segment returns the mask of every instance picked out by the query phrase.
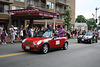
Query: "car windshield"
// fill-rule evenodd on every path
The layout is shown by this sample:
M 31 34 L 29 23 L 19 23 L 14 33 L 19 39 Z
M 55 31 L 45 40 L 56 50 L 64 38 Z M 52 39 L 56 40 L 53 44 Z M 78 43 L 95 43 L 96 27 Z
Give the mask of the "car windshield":
M 85 36 L 86 35 L 87 36 L 91 36 L 92 34 L 92 32 L 86 32 Z
M 40 37 L 47 38 L 51 38 L 52 36 L 52 32 L 48 31 L 43 34 L 43 33 L 44 32 L 40 31 L 36 33 L 34 37 Z
M 43 34 L 43 38 L 51 38 L 52 36 L 52 32 L 50 31 L 48 31 Z

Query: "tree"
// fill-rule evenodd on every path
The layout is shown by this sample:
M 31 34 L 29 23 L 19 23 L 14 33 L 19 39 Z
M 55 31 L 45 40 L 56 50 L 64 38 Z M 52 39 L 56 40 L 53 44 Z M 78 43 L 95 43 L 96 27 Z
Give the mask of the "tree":
M 88 26 L 89 31 L 90 30 L 94 28 L 93 27 L 97 24 L 96 23 L 94 18 L 90 18 L 89 20 L 88 18 L 86 23 Z
M 82 15 L 78 15 L 76 19 L 76 22 L 81 23 L 86 22 L 86 20 L 84 16 Z
M 70 6 L 66 6 L 66 11 L 64 17 L 64 23 L 66 27 L 67 25 L 67 30 L 68 30 L 71 24 L 70 22 L 72 18 L 71 15 L 71 11 L 72 13 L 71 8 Z

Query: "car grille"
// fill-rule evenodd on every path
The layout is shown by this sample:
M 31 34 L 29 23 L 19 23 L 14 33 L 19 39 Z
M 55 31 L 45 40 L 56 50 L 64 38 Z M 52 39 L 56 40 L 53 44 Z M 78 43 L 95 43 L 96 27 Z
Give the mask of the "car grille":
M 24 42 L 24 44 L 34 44 L 31 42 Z

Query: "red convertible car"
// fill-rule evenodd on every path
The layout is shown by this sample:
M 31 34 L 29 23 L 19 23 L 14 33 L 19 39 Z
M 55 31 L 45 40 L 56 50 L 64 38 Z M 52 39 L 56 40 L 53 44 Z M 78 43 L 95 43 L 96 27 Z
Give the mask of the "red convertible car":
M 34 37 L 29 37 L 23 40 L 22 43 L 22 49 L 25 51 L 39 51 L 45 54 L 48 53 L 49 50 L 53 48 L 59 48 L 59 47 L 64 49 L 65 50 L 69 49 L 68 48 L 68 42 L 66 37 L 55 37 L 57 36 L 52 37 L 52 32 L 46 32 L 41 36 L 40 37 L 41 33 L 39 33 Z

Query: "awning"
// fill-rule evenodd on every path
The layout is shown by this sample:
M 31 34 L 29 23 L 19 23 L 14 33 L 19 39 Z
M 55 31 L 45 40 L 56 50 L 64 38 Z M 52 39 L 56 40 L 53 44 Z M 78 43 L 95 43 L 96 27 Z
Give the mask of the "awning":
M 55 23 L 47 23 L 47 25 L 53 25 Z
M 51 12 L 49 11 L 36 8 L 31 8 L 29 9 L 23 9 L 13 10 L 9 10 L 10 13 L 14 13 L 14 15 L 12 15 L 12 18 L 19 19 L 17 18 L 22 19 L 29 19 L 37 20 L 41 19 L 39 20 L 44 19 L 52 19 L 56 17 L 56 16 L 60 14 L 53 12 Z
M 32 24 L 45 24 L 45 22 L 35 22 Z
M 62 23 L 56 23 L 56 25 L 65 25 Z
M 10 21 L 6 20 L 0 20 L 0 23 L 8 23 Z

